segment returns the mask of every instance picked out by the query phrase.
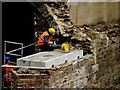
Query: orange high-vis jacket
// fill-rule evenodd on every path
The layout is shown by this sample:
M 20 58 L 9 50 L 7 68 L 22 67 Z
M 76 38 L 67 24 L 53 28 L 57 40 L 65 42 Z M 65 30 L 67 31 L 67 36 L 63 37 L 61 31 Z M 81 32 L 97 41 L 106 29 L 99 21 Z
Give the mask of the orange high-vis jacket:
M 46 31 L 44 32 L 40 35 L 40 36 L 39 40 L 37 44 L 39 47 L 39 45 L 43 45 L 44 44 L 45 36 L 49 36 L 48 32 Z M 51 39 L 49 37 L 46 43 L 49 44 L 49 43 Z

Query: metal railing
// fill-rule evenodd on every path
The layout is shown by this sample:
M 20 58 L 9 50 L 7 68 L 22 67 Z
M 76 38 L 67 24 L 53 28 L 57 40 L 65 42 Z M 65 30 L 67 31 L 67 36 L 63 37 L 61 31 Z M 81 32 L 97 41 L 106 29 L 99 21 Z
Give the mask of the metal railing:
M 23 43 L 20 43 L 8 41 L 4 41 L 4 63 L 5 65 L 5 60 L 6 54 L 9 55 L 11 55 L 23 57 L 23 49 L 31 46 L 35 45 L 35 43 L 33 43 L 23 47 Z M 18 48 L 7 52 L 6 50 L 7 46 L 7 43 L 12 44 L 22 45 L 21 46 L 21 48 Z M 12 53 L 16 51 L 20 50 L 21 50 L 21 54 L 14 54 Z

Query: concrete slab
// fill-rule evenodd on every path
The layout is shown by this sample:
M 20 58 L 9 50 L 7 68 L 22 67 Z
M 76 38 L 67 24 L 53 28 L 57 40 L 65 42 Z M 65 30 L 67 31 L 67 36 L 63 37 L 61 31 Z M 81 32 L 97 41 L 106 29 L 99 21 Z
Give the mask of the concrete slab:
M 57 66 L 66 62 L 67 61 L 68 62 L 74 60 L 76 60 L 82 57 L 83 55 L 83 50 L 75 50 L 73 51 L 72 51 L 68 53 L 57 51 L 42 52 L 41 52 L 31 55 L 21 58 L 17 59 L 17 65 L 20 66 L 29 66 L 44 67 L 48 67 Z

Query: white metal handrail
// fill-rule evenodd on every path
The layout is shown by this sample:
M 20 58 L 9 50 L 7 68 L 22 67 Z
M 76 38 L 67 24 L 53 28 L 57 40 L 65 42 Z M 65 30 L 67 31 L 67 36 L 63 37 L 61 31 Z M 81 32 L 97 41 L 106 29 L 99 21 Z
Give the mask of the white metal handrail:
M 5 60 L 6 54 L 11 55 L 17 56 L 21 56 L 22 58 L 23 54 L 23 43 L 20 43 L 8 41 L 4 41 L 4 63 L 5 65 Z M 7 52 L 6 49 L 7 44 L 6 46 L 6 44 L 8 43 L 13 44 L 17 44 L 21 45 L 21 55 L 17 54 L 12 54 L 11 51 Z M 15 50 L 12 50 L 13 53 Z
M 29 47 L 33 45 L 35 45 L 35 43 L 31 44 L 28 45 L 23 47 L 23 43 L 20 43 L 8 41 L 4 41 L 4 63 L 5 65 L 5 60 L 6 54 L 10 55 L 19 56 L 23 57 L 23 49 Z M 21 48 L 19 48 L 6 52 L 6 43 L 17 44 L 21 45 Z M 15 54 L 11 53 L 19 50 L 21 50 L 21 55 L 17 54 Z
M 15 49 L 11 51 L 7 52 L 8 53 L 14 52 L 20 50 L 22 48 L 17 48 L 19 49 Z M 35 45 L 35 43 L 22 47 L 23 49 L 33 45 Z

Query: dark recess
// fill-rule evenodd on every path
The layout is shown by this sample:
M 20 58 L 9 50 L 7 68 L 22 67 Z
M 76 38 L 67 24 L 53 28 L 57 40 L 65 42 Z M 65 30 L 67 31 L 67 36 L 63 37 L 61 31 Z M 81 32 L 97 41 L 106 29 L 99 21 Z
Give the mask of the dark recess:
M 34 8 L 30 3 L 26 2 L 3 2 L 2 5 L 2 37 L 3 47 L 4 45 L 4 40 L 16 42 L 23 43 L 25 47 L 27 45 L 28 45 L 32 43 L 34 43 L 34 18 L 33 14 L 34 12 Z M 34 53 L 34 46 L 24 49 L 24 56 L 29 55 Z M 12 50 L 19 47 L 12 46 L 11 47 L 9 43 L 7 46 L 8 46 L 7 50 L 10 51 L 8 50 Z M 15 60 L 16 57 L 10 56 Z M 4 46 L 3 49 L 4 51 Z

